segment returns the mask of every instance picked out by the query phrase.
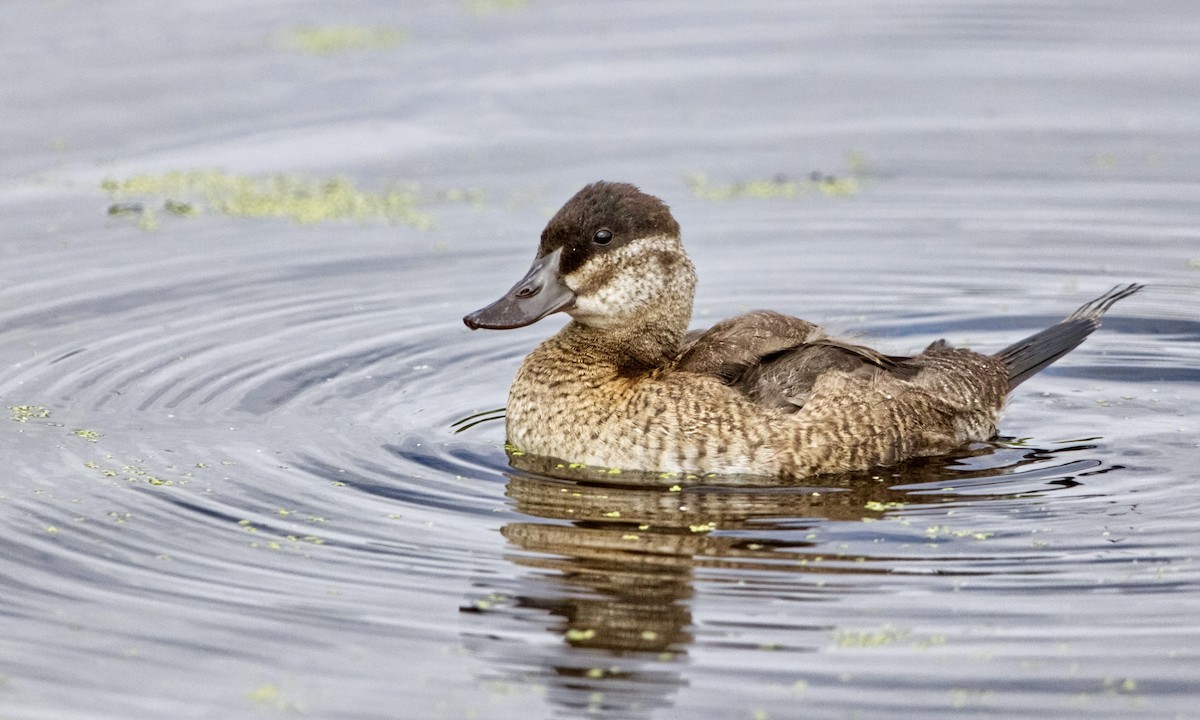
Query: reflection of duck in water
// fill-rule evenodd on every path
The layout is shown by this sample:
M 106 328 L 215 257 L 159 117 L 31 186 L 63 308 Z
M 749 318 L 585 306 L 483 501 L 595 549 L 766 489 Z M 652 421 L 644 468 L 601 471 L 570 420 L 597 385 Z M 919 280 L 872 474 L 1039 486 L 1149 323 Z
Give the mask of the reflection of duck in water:
M 508 441 L 522 451 L 592 465 L 650 471 L 736 473 L 798 477 L 857 470 L 950 451 L 968 442 L 991 439 L 1006 395 L 1019 384 L 1078 345 L 1098 326 L 1100 317 L 1115 302 L 1141 289 L 1137 284 L 1118 288 L 1078 309 L 1065 320 L 990 356 L 936 342 L 914 357 L 895 357 L 830 337 L 810 322 L 762 310 L 728 319 L 703 332 L 688 333 L 696 276 L 681 244 L 679 227 L 665 204 L 631 185 L 600 182 L 587 186 L 566 203 L 543 230 L 536 260 L 527 275 L 501 299 L 463 319 L 472 328 L 515 328 L 562 310 L 574 320 L 524 359 L 511 388 L 507 408 Z
M 1097 471 L 1094 462 L 1058 456 L 1093 449 L 1086 445 L 1045 449 L 1008 444 L 976 446 L 967 454 L 911 461 L 882 473 L 826 476 L 816 483 L 690 485 L 669 492 L 630 482 L 629 473 L 613 475 L 595 469 L 567 468 L 574 480 L 546 477 L 564 471 L 553 461 L 520 455 L 512 459 L 528 467 L 510 474 L 506 493 L 524 520 L 506 523 L 500 532 L 518 550 L 507 558 L 523 569 L 514 582 L 465 609 L 487 623 L 474 642 L 505 680 L 534 674 L 544 679 L 551 702 L 578 711 L 602 695 L 610 715 L 649 717 L 653 708 L 672 706 L 675 691 L 686 685 L 680 668 L 696 646 L 743 643 L 754 621 L 723 629 L 714 595 L 753 601 L 751 615 L 778 612 L 779 603 L 793 604 L 799 617 L 769 626 L 771 642 L 800 652 L 820 649 L 836 627 L 812 623 L 801 606 L 812 601 L 829 602 L 847 595 L 885 594 L 895 573 L 940 573 L 976 576 L 1012 572 L 979 544 L 992 525 L 938 527 L 949 515 L 933 511 L 944 502 L 950 514 L 973 502 L 1039 505 L 1079 470 Z M 530 644 L 536 651 L 516 653 L 505 629 L 512 618 L 523 628 L 543 626 L 563 642 Z M 888 516 L 901 521 L 875 527 L 860 522 Z M 834 534 L 829 521 L 850 521 L 847 532 Z M 493 588 L 497 578 L 488 577 L 480 585 Z M 741 647 L 755 651 L 763 647 L 751 642 Z
M 611 475 L 593 468 L 553 468 L 554 460 L 525 456 L 511 458 L 521 472 L 510 474 L 506 493 L 519 513 L 530 517 L 570 523 L 509 522 L 501 532 L 517 546 L 559 556 L 669 566 L 713 563 L 730 568 L 757 569 L 768 565 L 780 570 L 780 559 L 790 565 L 816 542 L 797 541 L 797 534 L 828 521 L 845 522 L 873 521 L 912 510 L 923 511 L 944 503 L 959 505 L 1019 497 L 1032 498 L 1076 485 L 1075 475 L 1109 472 L 1092 459 L 1060 460 L 1060 455 L 1093 449 L 1091 445 L 1070 445 L 1050 450 L 1018 445 L 978 445 L 962 454 L 912 461 L 878 474 L 856 473 L 823 476 L 817 484 L 768 484 L 751 478 L 717 484 L 674 486 L 669 493 L 648 485 L 644 476 Z M 800 563 L 791 569 L 812 572 L 839 571 L 827 565 Z M 822 558 L 862 563 L 862 557 L 841 558 L 840 553 L 823 548 Z M 862 575 L 864 565 L 855 565 L 854 572 Z

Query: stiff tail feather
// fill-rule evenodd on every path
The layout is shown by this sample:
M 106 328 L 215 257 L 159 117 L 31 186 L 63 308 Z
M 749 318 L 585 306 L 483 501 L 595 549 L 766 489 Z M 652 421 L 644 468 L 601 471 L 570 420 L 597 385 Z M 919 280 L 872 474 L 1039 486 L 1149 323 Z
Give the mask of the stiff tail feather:
M 1107 293 L 1085 304 L 1059 323 L 1015 343 L 995 354 L 1008 367 L 1009 385 L 1010 391 L 1038 372 L 1075 348 L 1100 325 L 1100 319 L 1113 304 L 1141 290 L 1145 286 L 1137 283 L 1113 288 Z

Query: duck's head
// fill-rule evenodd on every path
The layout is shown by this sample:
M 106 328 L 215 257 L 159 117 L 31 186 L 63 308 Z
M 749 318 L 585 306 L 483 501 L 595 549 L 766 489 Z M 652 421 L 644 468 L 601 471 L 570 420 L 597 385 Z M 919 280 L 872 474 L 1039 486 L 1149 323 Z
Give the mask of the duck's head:
M 584 187 L 555 214 L 541 235 L 537 256 L 528 273 L 499 300 L 463 318 L 469 328 L 509 329 L 528 325 L 561 310 L 580 324 L 619 334 L 652 332 L 669 334 L 677 343 L 689 322 L 696 278 L 692 264 L 682 248 L 679 226 L 665 203 L 630 184 L 599 182 Z

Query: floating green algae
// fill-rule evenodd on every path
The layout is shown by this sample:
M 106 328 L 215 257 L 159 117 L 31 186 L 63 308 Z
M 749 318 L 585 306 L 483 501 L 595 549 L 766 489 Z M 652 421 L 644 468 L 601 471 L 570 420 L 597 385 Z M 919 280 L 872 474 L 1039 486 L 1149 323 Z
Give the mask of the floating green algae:
M 528 0 L 462 0 L 463 5 L 474 15 L 485 15 L 502 12 L 511 12 L 525 8 L 528 4 Z
M 971 538 L 977 540 L 987 540 L 994 536 L 994 532 L 989 532 L 952 528 L 945 525 L 927 527 L 924 533 L 927 538 L 932 539 L 967 538 Z
M 704 173 L 691 173 L 685 177 L 689 187 L 696 197 L 711 201 L 724 201 L 747 198 L 768 199 L 793 199 L 810 195 L 819 195 L 829 197 L 852 197 L 860 192 L 862 179 L 869 173 L 869 165 L 863 153 L 854 152 L 848 156 L 846 173 L 842 177 L 816 172 L 810 173 L 807 177 L 796 179 L 784 174 L 764 179 L 753 179 L 724 184 L 712 183 Z
M 747 198 L 770 199 L 792 199 L 808 195 L 818 194 L 831 197 L 847 197 L 857 195 L 860 188 L 860 181 L 853 177 L 838 178 L 815 173 L 804 180 L 795 180 L 783 175 L 768 179 L 755 179 L 722 185 L 711 183 L 704 173 L 692 173 L 687 178 L 689 188 L 696 197 L 711 201 L 724 201 Z
M 260 710 L 291 714 L 304 714 L 306 710 L 305 706 L 288 697 L 282 689 L 276 685 L 269 683 L 265 683 L 245 693 L 245 698 L 254 706 Z
M 18 405 L 7 408 L 10 410 L 10 420 L 18 422 L 26 422 L 30 420 L 49 418 L 51 414 L 49 409 L 38 405 Z
M 896 645 L 901 645 L 917 649 L 926 650 L 944 646 L 947 641 L 943 635 L 915 636 L 908 628 L 898 628 L 888 624 L 880 628 L 871 630 L 839 630 L 834 633 L 833 639 L 836 646 L 841 649 L 866 649 Z
M 163 205 L 163 209 L 170 214 L 183 217 L 196 215 L 198 213 L 195 207 L 190 203 L 173 200 L 168 198 Z
M 116 200 L 163 198 L 162 208 L 174 216 L 190 216 L 198 213 L 202 207 L 211 212 L 235 217 L 287 219 L 300 224 L 312 224 L 332 220 L 354 220 L 363 221 L 379 219 L 429 230 L 434 224 L 434 215 L 424 208 L 425 197 L 416 184 L 398 185 L 379 193 L 358 188 L 351 180 L 341 176 L 323 180 L 300 176 L 280 174 L 267 177 L 236 175 L 217 170 L 189 170 L 154 174 L 141 174 L 122 179 L 105 179 L 100 188 Z M 439 199 L 455 202 L 481 203 L 481 193 L 472 189 L 443 192 Z M 112 207 L 141 209 L 136 203 L 120 202 Z
M 300 26 L 293 28 L 280 36 L 279 41 L 284 47 L 315 55 L 322 56 L 355 51 L 388 49 L 399 45 L 407 40 L 407 34 L 398 28 L 387 27 L 347 26 Z

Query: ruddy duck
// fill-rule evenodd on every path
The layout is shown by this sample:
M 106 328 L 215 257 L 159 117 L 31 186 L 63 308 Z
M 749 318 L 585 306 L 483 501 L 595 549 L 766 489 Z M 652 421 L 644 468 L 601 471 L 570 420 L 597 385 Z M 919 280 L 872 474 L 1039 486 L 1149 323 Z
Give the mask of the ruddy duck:
M 555 214 L 542 233 L 536 259 L 527 274 L 498 301 L 463 318 L 469 328 L 507 329 L 525 326 L 561 310 L 573 320 L 524 359 L 510 389 L 506 414 L 507 441 L 523 452 L 585 464 L 631 470 L 796 477 L 867 469 L 916 457 L 947 453 L 969 442 L 993 438 L 1006 396 L 1018 385 L 1083 342 L 1112 304 L 1140 290 L 1140 284 L 1121 286 L 1079 308 L 1061 322 L 989 356 L 952 346 L 940 339 L 913 357 L 896 357 L 829 336 L 813 323 L 770 311 L 756 311 L 722 321 L 707 330 L 688 332 L 697 275 L 680 241 L 680 228 L 665 203 L 629 184 L 599 182 L 584 187 Z

